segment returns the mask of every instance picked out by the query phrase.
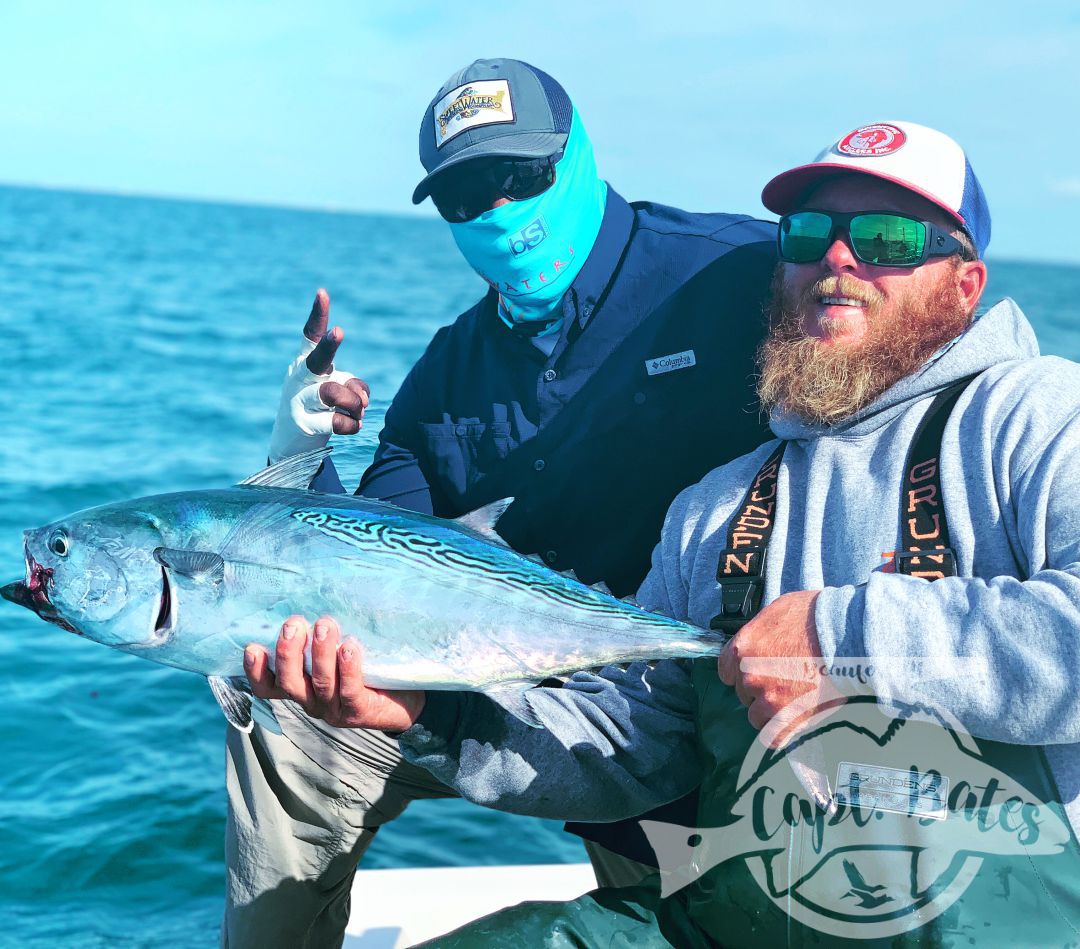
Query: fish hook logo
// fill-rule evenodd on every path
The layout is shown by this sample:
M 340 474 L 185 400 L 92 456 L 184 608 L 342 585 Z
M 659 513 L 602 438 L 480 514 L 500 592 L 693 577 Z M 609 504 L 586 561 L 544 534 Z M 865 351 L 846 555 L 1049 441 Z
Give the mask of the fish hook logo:
M 1025 860 L 1062 854 L 1072 836 L 1063 818 L 1012 777 L 987 762 L 975 741 L 953 718 L 939 711 L 859 694 L 842 705 L 811 710 L 787 727 L 788 743 L 773 749 L 756 740 L 743 762 L 729 815 L 734 819 L 720 827 L 694 828 L 647 820 L 640 823 L 658 859 L 664 898 L 728 861 L 743 860 L 761 891 L 782 911 L 804 925 L 833 936 L 856 939 L 886 939 L 925 925 L 954 904 L 973 882 L 987 856 L 1015 855 Z M 824 802 L 806 781 L 807 760 L 835 780 Z

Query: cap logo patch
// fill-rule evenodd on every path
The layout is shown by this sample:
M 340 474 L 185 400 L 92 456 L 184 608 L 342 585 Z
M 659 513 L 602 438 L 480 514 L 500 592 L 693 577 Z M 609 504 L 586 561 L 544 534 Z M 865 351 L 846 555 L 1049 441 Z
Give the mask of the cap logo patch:
M 852 131 L 841 140 L 837 146 L 839 153 L 861 157 L 873 157 L 887 155 L 895 152 L 906 143 L 906 135 L 902 130 L 894 125 L 881 123 L 865 126 Z
M 476 81 L 460 86 L 443 96 L 433 107 L 436 146 L 440 148 L 461 132 L 476 126 L 514 122 L 513 106 L 508 81 L 504 79 Z

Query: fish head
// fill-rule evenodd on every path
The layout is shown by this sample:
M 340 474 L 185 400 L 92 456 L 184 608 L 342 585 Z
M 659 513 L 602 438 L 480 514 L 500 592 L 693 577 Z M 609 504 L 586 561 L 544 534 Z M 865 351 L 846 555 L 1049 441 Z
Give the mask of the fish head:
M 168 586 L 161 566 L 154 558 L 154 550 L 164 543 L 155 517 L 135 510 L 107 506 L 93 509 L 24 533 L 25 579 L 5 586 L 0 591 L 4 598 L 26 607 L 45 620 L 67 630 L 111 646 L 150 644 L 160 640 L 170 612 Z

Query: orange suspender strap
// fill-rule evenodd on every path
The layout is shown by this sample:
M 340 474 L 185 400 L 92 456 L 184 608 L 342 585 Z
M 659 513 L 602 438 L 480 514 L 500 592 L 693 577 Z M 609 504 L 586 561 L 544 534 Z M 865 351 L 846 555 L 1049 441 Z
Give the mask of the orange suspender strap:
M 894 558 L 897 573 L 931 580 L 957 575 L 956 555 L 951 547 L 942 498 L 939 459 L 944 428 L 958 398 L 976 376 L 966 377 L 938 394 L 919 423 L 906 461 L 901 496 L 901 544 Z M 728 529 L 727 547 L 720 552 L 716 574 L 721 594 L 721 611 L 710 622 L 710 628 L 734 634 L 759 611 L 764 590 L 767 550 L 775 520 L 779 468 L 786 444 L 782 441 L 761 467 Z
M 767 548 L 775 521 L 779 467 L 787 442 L 781 441 L 762 466 L 744 498 L 741 506 L 729 525 L 726 548 L 720 552 L 716 576 L 721 588 L 721 612 L 710 621 L 710 628 L 733 634 L 759 611 L 763 594 Z
M 970 376 L 945 389 L 936 396 L 920 422 L 907 457 L 900 501 L 900 544 L 895 555 L 896 573 L 933 580 L 957 575 L 956 555 L 950 544 L 950 538 L 944 510 L 940 473 L 940 458 L 942 437 L 948 419 L 960 396 L 975 376 Z

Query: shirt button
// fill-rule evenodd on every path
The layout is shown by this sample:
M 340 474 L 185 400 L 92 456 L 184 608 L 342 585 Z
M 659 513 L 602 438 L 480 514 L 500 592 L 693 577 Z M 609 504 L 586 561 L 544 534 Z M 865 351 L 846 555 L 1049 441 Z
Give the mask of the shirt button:
M 535 471 L 539 472 L 544 470 L 546 466 L 546 462 L 542 459 L 538 459 L 534 462 L 533 466 Z
M 462 425 L 458 425 L 455 430 L 458 436 L 464 436 L 467 431 L 466 426 Z
M 557 375 L 556 371 L 553 369 L 549 369 L 544 372 L 543 377 L 544 381 L 551 382 L 555 380 Z
M 553 550 L 545 551 L 544 560 L 549 564 L 554 564 L 558 557 L 557 552 Z
M 592 305 L 586 304 L 582 309 L 582 315 L 586 318 L 590 317 L 593 311 Z
M 645 392 L 639 392 L 634 393 L 633 400 L 636 405 L 643 405 L 646 401 L 646 397 Z

